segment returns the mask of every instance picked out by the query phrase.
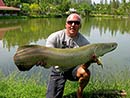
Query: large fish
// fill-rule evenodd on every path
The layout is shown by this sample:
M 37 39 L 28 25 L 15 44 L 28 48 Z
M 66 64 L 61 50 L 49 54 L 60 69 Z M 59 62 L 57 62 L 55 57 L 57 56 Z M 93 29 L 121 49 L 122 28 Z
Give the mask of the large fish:
M 83 64 L 92 60 L 93 60 L 93 56 L 97 58 L 98 58 L 109 52 L 113 51 L 117 46 L 117 43 L 113 42 L 115 43 L 100 43 L 90 44 L 77 48 L 68 48 L 64 49 L 56 48 L 51 48 L 43 46 L 37 45 L 27 45 L 19 47 L 14 56 L 14 61 L 17 66 L 19 70 L 24 71 L 31 69 L 34 65 L 36 65 L 39 61 L 42 62 L 46 63 L 45 68 L 48 68 L 52 66 L 58 66 L 62 69 L 64 70 L 72 67 L 78 65 Z

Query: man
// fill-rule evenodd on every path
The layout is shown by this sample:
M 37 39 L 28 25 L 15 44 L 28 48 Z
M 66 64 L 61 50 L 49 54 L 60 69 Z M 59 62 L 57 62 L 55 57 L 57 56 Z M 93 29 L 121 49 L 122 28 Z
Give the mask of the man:
M 71 68 L 66 71 L 62 72 L 64 71 L 59 70 L 59 66 L 54 65 L 52 68 L 50 75 L 49 83 L 48 84 L 46 98 L 62 98 L 65 84 L 67 80 L 75 81 L 79 81 L 79 86 L 77 90 L 77 98 L 83 98 L 83 90 L 88 83 L 89 82 L 90 74 L 90 70 L 89 72 L 88 68 L 90 64 L 91 63 L 85 63 L 87 64 L 79 65 L 75 65 L 75 67 Z M 89 44 L 89 42 L 84 36 L 79 33 L 79 29 L 81 28 L 81 18 L 77 13 L 73 13 L 69 15 L 66 20 L 66 26 L 65 24 L 66 29 L 62 30 L 56 32 L 51 34 L 48 38 L 46 44 L 47 47 L 62 48 L 76 48 L 85 45 Z

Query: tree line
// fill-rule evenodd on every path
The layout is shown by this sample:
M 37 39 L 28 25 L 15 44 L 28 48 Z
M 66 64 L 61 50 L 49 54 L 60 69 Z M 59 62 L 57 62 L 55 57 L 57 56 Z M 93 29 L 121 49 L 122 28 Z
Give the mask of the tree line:
M 70 11 L 70 9 L 74 9 L 71 11 L 76 11 L 81 14 L 84 15 L 105 15 L 103 14 L 112 15 L 121 15 L 130 16 L 130 2 L 126 2 L 126 0 L 122 0 L 122 2 L 121 2 L 118 0 L 110 0 L 109 4 L 108 1 L 109 0 L 100 0 L 100 3 L 98 4 L 94 3 L 93 4 L 91 0 L 3 0 L 7 6 L 12 6 L 21 8 L 21 12 L 20 13 L 21 15 L 34 16 L 47 16 L 51 17 L 55 16 L 60 17 L 67 15 Z

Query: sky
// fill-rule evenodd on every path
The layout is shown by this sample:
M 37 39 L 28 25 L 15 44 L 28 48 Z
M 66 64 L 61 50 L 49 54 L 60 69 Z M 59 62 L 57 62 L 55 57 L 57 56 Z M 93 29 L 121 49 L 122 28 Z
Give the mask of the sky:
M 92 0 L 92 4 L 93 2 L 97 3 L 100 3 L 100 0 Z M 109 4 L 110 1 L 111 0 L 107 0 Z M 121 0 L 120 0 L 118 1 L 123 1 Z M 125 1 L 130 1 L 128 0 L 127 0 Z M 106 0 L 104 0 L 104 1 L 105 1 Z

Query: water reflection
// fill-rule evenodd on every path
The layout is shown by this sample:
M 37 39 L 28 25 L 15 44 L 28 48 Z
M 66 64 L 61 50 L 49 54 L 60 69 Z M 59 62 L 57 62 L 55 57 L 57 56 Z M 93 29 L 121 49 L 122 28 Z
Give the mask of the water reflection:
M 102 76 L 104 79 L 104 75 L 109 77 L 109 73 L 116 74 L 116 72 L 126 71 L 130 72 L 130 66 L 129 68 L 130 62 L 130 57 L 129 53 L 130 45 L 129 46 L 130 38 L 130 26 L 129 28 L 130 23 L 130 19 L 115 19 L 95 18 L 84 18 L 82 21 L 82 26 L 81 30 L 80 30 L 83 34 L 91 43 L 104 42 L 117 42 L 118 44 L 118 48 L 114 51 L 106 55 L 102 58 L 102 60 L 104 64 L 104 69 L 102 69 L 96 65 L 94 64 L 90 67 L 93 76 L 100 75 L 100 79 Z M 64 28 L 65 26 L 65 19 L 59 18 L 56 19 L 52 18 L 45 18 L 43 19 L 31 19 L 25 20 L 27 19 L 21 20 L 4 20 L 0 21 L 0 29 L 3 28 L 15 28 L 12 30 L 13 29 L 8 30 L 3 33 L 0 32 L 0 68 L 4 73 L 8 74 L 14 70 L 18 70 L 14 64 L 13 60 L 13 56 L 18 46 L 28 44 L 36 44 L 45 45 L 46 39 L 51 33 Z M 41 68 L 33 67 L 30 71 L 25 73 L 31 73 L 36 71 L 37 70 L 48 72 L 48 70 Z M 130 76 L 127 76 L 127 78 L 130 77 Z
M 57 29 L 63 28 L 63 25 L 60 24 L 63 24 L 63 20 L 65 19 L 60 20 L 62 19 L 58 20 L 58 24 L 56 20 L 55 22 L 55 19 L 52 18 L 50 19 L 40 19 L 24 20 L 19 20 L 18 22 L 20 26 L 21 24 L 21 28 L 19 29 L 8 32 L 6 32 L 6 36 L 4 37 L 3 42 L 7 44 L 6 45 L 9 49 L 10 47 L 8 46 L 22 45 L 29 44 L 33 42 L 36 42 L 41 39 L 46 39 L 50 33 L 54 32 L 54 30 L 59 30 Z
M 0 40 L 3 40 L 1 39 L 5 36 L 4 35 L 8 29 L 9 28 L 0 28 Z

